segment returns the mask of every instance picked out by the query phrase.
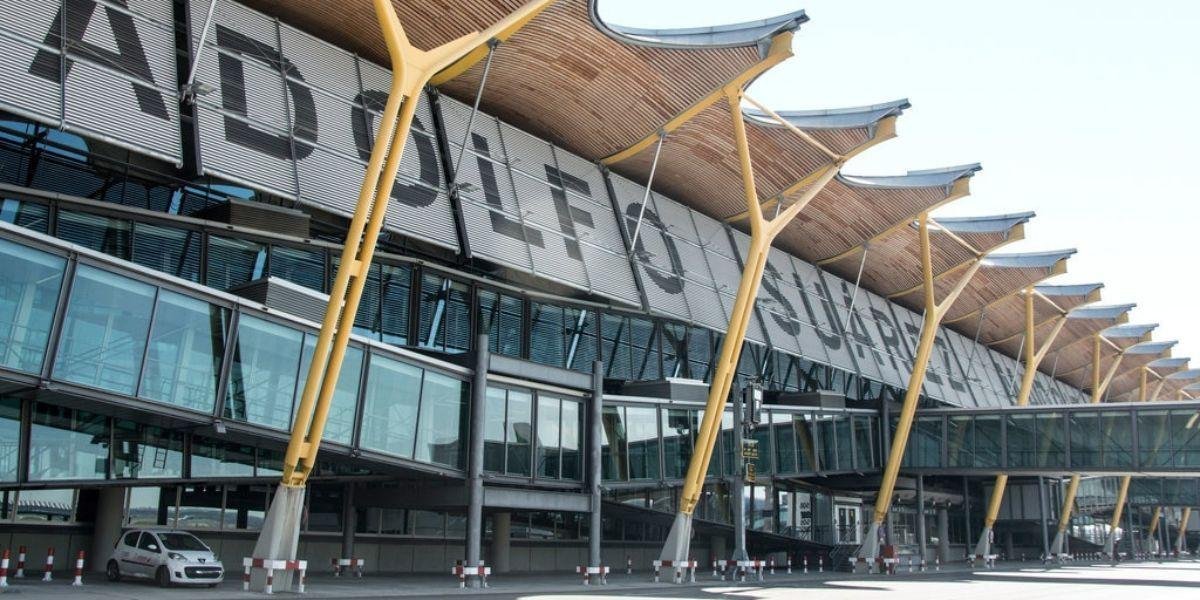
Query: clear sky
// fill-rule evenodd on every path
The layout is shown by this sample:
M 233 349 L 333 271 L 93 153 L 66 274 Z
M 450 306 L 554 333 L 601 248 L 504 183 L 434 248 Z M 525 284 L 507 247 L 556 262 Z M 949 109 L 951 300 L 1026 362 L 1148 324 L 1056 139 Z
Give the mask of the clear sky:
M 753 20 L 804 8 L 811 20 L 800 28 L 794 42 L 794 57 L 761 77 L 749 90 L 754 97 L 776 109 L 835 108 L 906 98 L 914 105 L 898 120 L 898 136 L 849 162 L 843 172 L 854 174 L 887 174 L 980 161 L 984 169 L 972 181 L 972 194 L 934 214 L 964 216 L 1035 210 L 1038 215 L 1026 226 L 1026 239 L 1002 251 L 1079 249 L 1055 283 L 1104 282 L 1103 303 L 1137 302 L 1130 321 L 1159 323 L 1155 340 L 1180 340 L 1173 356 L 1195 356 L 1192 367 L 1200 367 L 1200 294 L 1196 294 L 1200 203 L 1191 181 L 1200 160 L 1200 116 L 1196 112 L 1200 77 L 1200 3 L 1187 0 L 1126 2 L 1072 0 L 946 1 L 924 0 L 743 0 L 736 2 L 669 0 L 600 0 L 600 14 L 609 22 L 642 27 L 683 27 Z

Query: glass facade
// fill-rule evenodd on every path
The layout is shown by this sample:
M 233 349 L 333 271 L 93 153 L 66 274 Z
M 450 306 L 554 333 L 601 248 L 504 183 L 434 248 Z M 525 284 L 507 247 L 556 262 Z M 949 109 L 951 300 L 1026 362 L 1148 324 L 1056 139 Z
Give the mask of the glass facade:
M 138 396 L 202 412 L 212 412 L 219 384 L 220 370 L 228 333 L 229 310 L 170 291 L 162 291 L 157 300 L 153 325 L 150 331 L 147 353 Z
M 227 418 L 244 421 L 278 429 L 286 429 L 291 425 L 292 401 L 296 391 L 303 340 L 303 335 L 300 331 L 260 318 L 245 316 L 239 321 L 222 415 Z
M 76 272 L 66 313 L 53 374 L 62 380 L 127 395 L 134 393 L 152 315 L 156 292 L 154 286 L 81 264 Z
M 42 366 L 66 263 L 65 259 L 0 239 L 0 365 L 19 371 L 37 372 Z

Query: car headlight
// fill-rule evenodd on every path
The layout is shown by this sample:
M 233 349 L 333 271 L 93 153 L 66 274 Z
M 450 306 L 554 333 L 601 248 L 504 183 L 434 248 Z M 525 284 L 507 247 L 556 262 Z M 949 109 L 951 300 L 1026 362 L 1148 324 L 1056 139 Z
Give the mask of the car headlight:
M 186 561 L 186 558 L 181 554 L 174 552 L 168 552 L 168 558 L 174 560 L 182 561 Z

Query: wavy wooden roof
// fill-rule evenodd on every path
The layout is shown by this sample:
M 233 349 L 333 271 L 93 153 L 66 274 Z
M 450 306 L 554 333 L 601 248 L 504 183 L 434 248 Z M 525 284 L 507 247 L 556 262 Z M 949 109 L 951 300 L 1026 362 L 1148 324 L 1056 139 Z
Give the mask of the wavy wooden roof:
M 1092 390 L 1092 372 L 1095 349 L 1092 336 L 1086 336 L 1058 350 L 1055 360 L 1056 376 L 1063 381 L 1082 390 Z M 1119 324 L 1099 330 L 1102 340 L 1100 347 L 1100 369 L 1102 377 L 1107 372 L 1115 359 L 1127 349 L 1141 343 L 1148 342 L 1157 324 Z
M 481 110 L 645 185 L 659 134 L 667 134 L 652 187 L 707 215 L 735 222 L 745 208 L 730 124 L 735 115 L 746 124 L 759 194 L 768 215 L 772 206 L 803 193 L 814 175 L 831 164 L 831 154 L 847 157 L 894 136 L 896 118 L 909 104 L 903 100 L 855 108 L 814 111 L 775 111 L 787 126 L 762 111 L 730 106 L 721 89 L 747 86 L 760 74 L 791 56 L 792 33 L 808 20 L 802 10 L 762 20 L 723 26 L 668 30 L 635 29 L 606 23 L 598 16 L 596 0 L 556 0 L 518 29 L 504 32 L 494 53 L 481 104 Z M 863 262 L 862 287 L 920 311 L 920 264 L 913 221 L 920 215 L 966 195 L 977 164 L 882 177 L 838 175 L 778 238 L 778 247 L 853 281 Z M 1014 256 L 989 258 L 947 316 L 949 326 L 1016 358 L 1023 321 L 1016 293 L 1062 270 L 1064 255 L 1035 264 L 1016 265 Z M 385 66 L 389 61 L 370 0 L 241 0 L 246 4 Z M 969 262 L 1023 236 L 1023 226 L 1032 213 L 994 217 L 938 220 L 930 235 L 939 295 L 951 287 Z M 413 46 L 428 49 L 491 25 L 527 3 L 521 0 L 393 0 Z M 1058 376 L 1090 364 L 1091 344 L 1081 341 L 1118 320 L 1070 319 L 1041 369 L 1057 362 Z M 473 102 L 482 76 L 486 48 L 481 48 L 433 79 L 442 92 L 465 102 Z M 1084 304 L 1091 291 L 1076 297 L 1043 298 L 1037 308 L 1038 335 L 1048 332 L 1055 304 L 1064 311 Z
M 974 329 L 979 332 L 979 341 L 1011 356 L 1020 355 L 1025 331 L 1025 319 L 1027 290 L 1022 290 L 990 304 L 983 309 L 960 319 L 959 326 L 968 330 Z M 1099 301 L 1102 284 L 1081 285 L 1041 285 L 1033 286 L 1034 339 L 1036 344 L 1042 344 L 1054 327 L 1057 320 L 1063 318 L 1076 308 Z M 1067 332 L 1065 327 L 1055 340 L 1055 345 Z

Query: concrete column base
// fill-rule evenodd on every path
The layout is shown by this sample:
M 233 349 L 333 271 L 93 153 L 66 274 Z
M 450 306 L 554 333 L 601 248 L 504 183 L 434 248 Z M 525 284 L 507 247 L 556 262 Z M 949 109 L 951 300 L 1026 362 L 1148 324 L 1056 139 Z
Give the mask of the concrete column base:
M 92 545 L 85 561 L 86 568 L 91 572 L 104 572 L 108 561 L 113 551 L 114 544 L 121 533 L 124 523 L 125 494 L 128 488 L 120 487 L 100 488 L 98 495 Z M 67 556 L 71 561 L 75 558 Z

